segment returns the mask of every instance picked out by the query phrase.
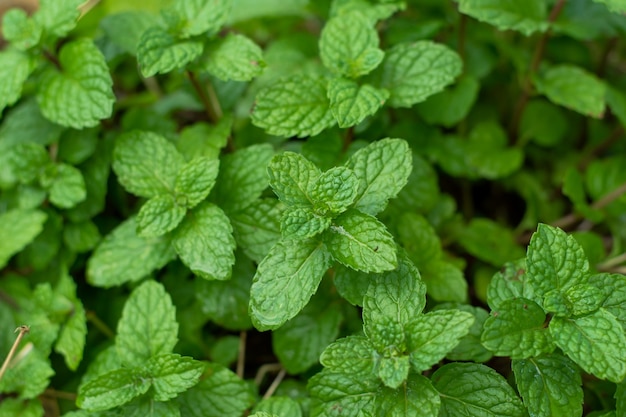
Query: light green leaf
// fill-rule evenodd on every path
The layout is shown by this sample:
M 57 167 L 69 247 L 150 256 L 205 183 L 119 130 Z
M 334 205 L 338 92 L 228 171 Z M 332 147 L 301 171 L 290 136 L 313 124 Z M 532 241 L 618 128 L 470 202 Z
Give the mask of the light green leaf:
M 330 101 L 330 105 L 333 115 L 341 128 L 347 128 L 359 124 L 368 116 L 375 114 L 384 104 L 389 96 L 389 91 L 378 89 L 368 84 L 360 85 L 353 81 L 340 77 L 330 80 L 328 88 L 328 97 Z
M 329 227 L 331 223 L 331 218 L 327 217 L 322 217 L 308 208 L 287 208 L 283 214 L 280 227 L 283 238 L 288 239 L 306 239 L 312 237 L 321 233 Z
M 539 224 L 537 230 L 533 235 L 527 253 L 527 268 L 524 281 L 532 288 L 533 296 L 529 298 L 541 305 L 544 297 L 547 292 L 555 289 L 563 291 L 578 284 L 584 283 L 587 278 L 589 266 L 583 249 L 573 237 L 568 235 L 560 229 L 543 224 Z
M 516 260 L 525 256 L 522 248 L 516 244 L 515 238 L 511 230 L 490 219 L 474 217 L 470 222 L 461 232 L 459 236 L 459 243 L 471 254 L 482 260 L 487 262 L 496 267 L 500 267 L 507 262 Z
M 269 182 L 274 192 L 282 202 L 290 206 L 301 207 L 310 207 L 314 204 L 310 196 L 310 192 L 317 182 L 321 172 L 313 163 L 300 154 L 292 152 L 284 152 L 273 157 L 268 166 L 267 170 L 269 177 Z
M 568 197 L 572 202 L 576 211 L 588 219 L 595 222 L 599 222 L 603 220 L 604 214 L 602 211 L 591 208 L 587 200 L 588 199 L 584 184 L 584 179 L 581 173 L 574 167 L 570 167 L 564 174 L 562 193 Z
M 464 154 L 464 158 L 471 176 L 476 175 L 483 178 L 492 179 L 502 178 L 510 175 L 520 168 L 524 159 L 524 155 L 521 149 L 516 147 L 508 147 L 508 139 L 505 130 L 496 121 L 485 121 L 477 124 L 471 131 L 467 142 L 460 142 L 465 144 Z
M 392 389 L 383 387 L 376 399 L 377 412 L 377 416 L 404 417 L 416 416 L 425 417 L 437 417 L 441 406 L 441 402 L 440 395 L 427 378 L 421 375 L 410 374 L 405 384 L 396 389 Z
M 617 320 L 621 323 L 623 328 L 626 329 L 626 277 L 621 274 L 600 273 L 592 275 L 589 279 L 589 284 L 603 291 L 605 298 L 602 304 L 603 309 L 614 315 Z
M 429 41 L 418 41 L 413 43 L 401 43 L 388 50 L 382 67 L 381 87 L 390 91 L 389 105 L 393 107 L 410 107 L 415 104 L 423 101 L 428 97 L 441 91 L 455 79 L 462 72 L 462 61 L 458 54 L 446 46 Z
M 568 128 L 568 120 L 562 108 L 544 100 L 533 100 L 528 103 L 522 114 L 519 129 L 519 140 L 532 140 L 539 145 L 548 147 L 557 145 L 566 136 Z
M 489 317 L 489 313 L 481 307 L 477 307 L 465 304 L 453 303 L 440 303 L 434 309 L 456 309 L 467 312 L 473 315 L 475 319 L 467 335 L 460 340 L 457 346 L 446 354 L 446 359 L 453 361 L 462 361 L 485 362 L 492 358 L 493 354 L 484 347 L 481 342 L 481 336 L 486 319 Z
M 118 177 L 118 181 L 130 192 L 138 196 L 149 198 L 164 193 L 172 192 L 175 187 L 176 178 L 184 163 L 183 159 L 171 142 L 158 134 L 146 131 L 133 131 L 123 134 L 117 138 L 113 158 L 113 169 Z
M 579 67 L 571 65 L 558 65 L 550 68 L 534 80 L 535 84 L 539 92 L 547 96 L 550 101 L 568 108 L 584 115 L 596 118 L 602 118 L 605 111 L 605 97 L 606 87 L 604 83 L 594 75 Z
M 113 14 L 108 14 L 100 20 L 100 27 L 113 44 L 130 54 L 135 56 L 137 52 L 137 46 L 142 34 L 149 28 L 158 24 L 158 17 L 152 13 L 144 10 L 129 10 Z
M 181 37 L 189 37 L 203 34 L 210 36 L 216 34 L 226 21 L 231 11 L 231 0 L 179 0 L 173 2 L 172 10 L 178 13 L 184 20 L 184 24 L 180 31 Z
M 50 120 L 61 125 L 79 129 L 98 125 L 102 119 L 110 118 L 115 99 L 112 89 L 112 80 L 104 57 L 92 40 L 84 38 L 67 43 L 61 48 L 58 58 L 61 70 L 51 66 L 46 69 L 42 76 L 37 94 L 37 98 L 42 114 Z
M 526 415 L 522 403 L 506 380 L 494 370 L 484 365 L 469 363 L 451 363 L 441 367 L 432 375 L 432 381 L 435 388 L 440 394 L 442 399 L 439 417 L 448 417 L 466 416 L 471 417 L 522 417 Z
M 489 306 L 493 310 L 499 310 L 504 302 L 508 300 L 512 300 L 516 298 L 523 297 L 526 292 L 524 288 L 525 284 L 525 270 L 526 268 L 525 259 L 513 262 L 506 263 L 493 277 L 489 284 L 487 291 L 487 298 Z
M 392 389 L 396 389 L 405 382 L 408 376 L 410 368 L 409 356 L 403 356 L 391 356 L 390 357 L 384 356 L 380 358 L 378 370 L 378 375 L 381 379 L 384 385 Z
M 335 121 L 330 108 L 330 103 L 327 97 L 327 82 L 326 78 L 303 75 L 297 75 L 287 78 L 281 79 L 270 85 L 260 90 L 256 96 L 256 100 L 252 114 L 252 122 L 257 126 L 266 130 L 268 134 L 286 137 L 293 136 L 303 137 L 316 135 L 335 124 Z
M 429 296 L 438 301 L 442 302 L 446 301 L 463 303 L 467 301 L 468 293 L 468 284 L 463 272 L 458 266 L 450 262 L 442 260 L 437 260 L 425 268 L 422 274 L 422 278 L 427 287 L 427 292 Z
M 177 204 L 173 195 L 169 194 L 160 194 L 149 199 L 141 208 L 137 216 L 137 235 L 146 238 L 154 238 L 162 235 L 176 228 L 180 223 L 185 215 L 186 211 L 185 207 Z
M 258 199 L 269 184 L 268 180 L 267 167 L 274 154 L 272 146 L 268 144 L 256 144 L 236 151 L 223 157 L 220 166 L 220 170 L 213 194 L 217 203 L 229 216 L 246 208 L 252 204 L 257 203 Z
M 478 20 L 491 24 L 501 30 L 516 30 L 528 36 L 537 31 L 543 32 L 548 29 L 549 24 L 547 20 L 546 5 L 542 0 L 529 0 L 522 2 L 513 1 L 483 0 L 459 0 L 459 11 L 473 17 Z
M 265 65 L 261 48 L 250 39 L 244 35 L 230 33 L 224 38 L 215 41 L 209 44 L 201 61 L 200 65 L 202 69 L 225 81 L 231 80 L 238 81 L 249 81 L 261 74 Z
M 363 306 L 363 299 L 368 289 L 371 280 L 370 275 L 361 271 L 356 271 L 341 264 L 337 264 L 333 266 L 334 272 L 334 279 L 333 281 L 338 293 L 347 301 L 353 305 L 358 306 Z
M 84 385 L 90 381 L 104 374 L 118 369 L 122 367 L 114 344 L 108 344 L 105 348 L 95 355 L 94 359 L 91 360 L 86 370 L 81 379 L 81 384 Z
M 483 333 L 481 339 L 484 346 L 498 356 L 509 356 L 513 359 L 521 359 L 540 355 L 542 353 L 551 353 L 554 349 L 554 343 L 545 323 L 546 315 L 542 308 L 531 300 L 519 297 L 501 302 L 498 309 L 485 321 Z
M 516 385 L 531 415 L 551 417 L 568 416 L 582 416 L 583 391 L 580 372 L 577 366 L 570 360 L 563 356 L 557 354 L 513 361 L 512 366 L 515 376 Z
M 15 146 L 19 144 L 34 143 L 42 145 L 48 145 L 58 141 L 65 128 L 51 122 L 42 116 L 38 104 L 34 98 L 30 98 L 22 101 L 5 116 L 0 127 L 0 144 Z M 10 78 L 2 76 L 4 81 L 0 86 L 5 86 Z M 0 69 L 5 70 L 8 66 L 2 65 Z M 0 57 L 6 52 L 0 52 Z
M 137 226 L 134 216 L 122 223 L 103 239 L 89 259 L 87 265 L 87 281 L 92 285 L 105 288 L 122 284 L 126 282 L 138 281 L 153 271 L 161 268 L 174 258 L 175 254 L 169 240 L 162 238 L 147 239 L 137 236 L 136 231 Z
M 35 20 L 30 18 L 24 9 L 14 8 L 6 11 L 2 17 L 2 34 L 5 40 L 10 42 L 11 46 L 23 51 L 27 50 L 37 45 L 41 37 L 42 31 L 42 27 Z
M 15 103 L 20 98 L 22 91 L 22 86 L 29 76 L 33 69 L 30 59 L 25 53 L 11 49 L 7 49 L 0 52 L 0 77 L 3 81 L 0 84 L 0 114 L 4 108 Z
M 383 224 L 374 217 L 353 209 L 347 211 L 334 219 L 330 227 L 324 234 L 324 241 L 334 259 L 349 267 L 366 272 L 382 272 L 395 269 L 397 265 L 396 248 L 392 237 Z
M 254 326 L 260 330 L 276 329 L 295 316 L 302 310 L 316 290 L 324 274 L 331 264 L 331 259 L 330 255 L 322 243 L 315 239 L 299 241 L 279 241 L 259 265 L 251 287 L 250 314 Z
M 134 369 L 128 368 L 121 368 L 102 375 L 80 386 L 78 392 L 76 403 L 80 408 L 91 411 L 100 411 L 110 409 L 122 405 L 139 396 L 147 392 L 151 385 L 150 379 L 145 378 Z
M 60 38 L 65 36 L 76 26 L 80 13 L 79 6 L 85 2 L 81 0 L 40 0 L 38 9 L 33 18 L 43 27 L 45 32 Z
M 357 78 L 370 72 L 380 64 L 384 56 L 384 52 L 378 48 L 379 41 L 377 32 L 374 26 L 374 22 L 370 22 L 361 12 L 355 11 L 332 18 L 327 22 L 322 31 L 319 42 L 320 56 L 324 65 L 335 73 L 352 78 Z
M 326 369 L 310 378 L 308 384 L 308 390 L 313 398 L 318 401 L 314 402 L 311 412 L 311 416 L 326 417 L 336 416 L 339 409 L 344 415 L 367 416 L 371 416 L 375 415 L 375 401 L 380 384 L 377 378 L 366 378 L 361 375 L 353 375 L 349 373 L 338 373 Z
M 42 403 L 37 399 L 26 401 L 15 398 L 9 398 L 4 398 L 0 405 L 0 415 L 26 417 L 43 417 L 45 412 Z M 71 414 L 64 414 L 64 417 L 84 417 L 82 416 L 73 416 Z
M 557 346 L 584 370 L 602 379 L 607 379 L 616 383 L 622 381 L 626 375 L 626 358 L 623 354 L 626 344 L 626 337 L 621 326 L 614 316 L 602 308 L 593 313 L 582 317 L 573 319 L 569 318 L 554 317 L 549 325 L 550 332 Z
M 70 313 L 68 318 L 61 330 L 55 345 L 55 351 L 63 355 L 66 364 L 70 370 L 75 371 L 83 358 L 83 353 L 86 341 L 87 330 L 86 315 L 84 308 L 81 301 L 77 299 L 72 301 L 73 309 Z
M 216 159 L 220 156 L 221 149 L 226 146 L 232 129 L 233 117 L 226 114 L 214 125 L 203 122 L 199 122 L 186 127 L 182 129 L 176 143 L 177 148 L 188 161 L 200 156 Z M 235 153 L 243 152 L 242 148 Z M 223 162 L 220 167 L 223 169 Z M 227 155 L 232 157 L 232 154 Z
M 259 199 L 254 202 L 242 210 L 230 215 L 230 220 L 234 230 L 234 235 L 238 245 L 244 252 L 249 257 L 258 263 L 268 254 L 270 250 L 281 237 L 280 230 L 281 203 L 275 199 Z
M 25 210 L 13 209 L 0 214 L 0 268 L 4 267 L 12 256 L 20 251 L 36 237 L 43 230 L 43 226 L 48 216 L 44 212 L 37 210 Z
M 173 239 L 173 246 L 184 264 L 188 266 L 195 274 L 207 279 L 225 280 L 230 278 L 232 266 L 235 260 L 234 255 L 235 241 L 232 235 L 233 230 L 228 218 L 220 208 L 210 203 L 203 203 L 188 213 L 176 231 Z
M 117 327 L 117 336 L 115 342 L 119 357 L 125 365 L 136 366 L 145 363 L 152 357 L 171 352 L 178 340 L 178 324 L 176 320 L 176 310 L 169 295 L 161 284 L 150 280 L 144 282 L 133 291 L 127 300 Z
M 52 182 L 49 187 L 49 197 L 51 202 L 56 206 L 60 208 L 70 208 L 75 206 L 86 198 L 86 188 L 84 179 L 81 172 L 73 166 L 62 163 L 52 166 L 53 175 Z
M 558 316 L 578 316 L 587 314 L 596 311 L 604 301 L 606 297 L 602 290 L 591 285 L 587 284 L 578 284 L 564 291 L 556 290 L 549 291 L 544 298 L 543 307 L 547 312 L 551 312 Z
M 420 116 L 429 124 L 437 124 L 445 127 L 450 128 L 462 121 L 468 115 L 478 96 L 480 88 L 480 84 L 476 78 L 468 75 L 459 78 L 457 83 L 438 93 L 431 96 L 425 101 L 417 104 L 416 109 Z
M 159 73 L 164 74 L 170 72 L 175 69 L 182 68 L 200 56 L 203 50 L 203 45 L 200 41 L 186 40 L 179 40 L 171 34 L 161 27 L 155 26 L 145 31 L 140 38 L 137 48 L 137 57 L 143 77 L 149 77 Z
M 145 373 L 150 376 L 154 390 L 153 398 L 157 401 L 166 401 L 176 397 L 181 393 L 198 383 L 199 379 L 203 372 L 205 366 L 202 362 L 197 361 L 190 357 L 185 357 L 172 353 L 167 353 L 151 357 L 144 366 Z
M 177 196 L 181 196 L 186 199 L 185 206 L 188 208 L 193 208 L 205 199 L 213 187 L 219 170 L 219 160 L 205 157 L 197 157 L 183 165 L 177 176 L 174 191 Z
M 254 416 L 261 417 L 277 417 L 281 416 L 298 417 L 302 417 L 303 415 L 301 406 L 295 399 L 284 396 L 274 396 L 262 400 L 256 405 L 252 411 L 255 412 L 250 417 Z
M 355 200 L 354 207 L 366 213 L 374 215 L 383 210 L 387 204 L 388 199 L 395 197 L 407 182 L 412 169 L 412 155 L 407 143 L 401 139 L 386 138 L 372 143 L 354 153 L 346 163 L 346 166 L 353 170 L 359 180 L 357 196 Z
M 471 313 L 458 310 L 437 310 L 416 317 L 406 326 L 407 338 L 407 347 L 410 354 L 410 362 L 414 371 L 423 372 L 439 361 L 458 344 L 459 340 L 467 334 L 475 319 Z
M 336 214 L 343 212 L 353 203 L 357 195 L 359 181 L 354 173 L 351 169 L 344 167 L 334 167 L 321 174 L 310 191 L 310 196 L 314 203 L 314 208 L 315 212 L 321 215 Z
M 170 401 L 164 402 L 156 401 L 152 396 L 146 395 L 133 400 L 122 407 L 119 413 L 125 417 L 181 417 L 179 406 L 175 401 Z M 65 413 L 63 417 L 93 417 L 95 415 L 91 414 L 84 416 L 69 416 Z M 113 417 L 113 415 L 104 415 L 98 414 L 95 417 Z
M 623 1 L 625 0 L 593 0 L 597 3 L 601 3 L 605 4 L 610 11 L 614 13 L 617 13 L 622 14 L 626 13 L 626 2 Z
M 0 382 L 0 392 L 17 394 L 22 399 L 33 399 L 43 393 L 50 384 L 50 379 L 55 373 L 51 366 L 50 361 L 40 349 L 36 348 L 31 344 L 20 349 Z M 33 322 L 32 323 L 31 330 L 46 331 Z M 52 336 L 56 336 L 56 330 Z
M 9 148 L 5 155 L 8 169 L 11 177 L 24 184 L 30 183 L 37 179 L 41 176 L 45 178 L 44 174 L 46 166 L 49 166 L 49 156 L 45 147 L 39 144 L 28 142 L 23 143 L 19 143 Z M 53 179 L 52 177 L 46 185 L 48 186 Z M 55 176 L 53 171 L 52 176 Z
M 239 378 L 231 371 L 220 365 L 208 363 L 202 379 L 198 384 L 181 394 L 178 398 L 181 410 L 181 415 L 192 417 L 240 417 L 256 400 L 256 393 L 252 386 Z
M 334 372 L 358 377 L 371 378 L 377 375 L 377 370 L 380 356 L 368 338 L 360 335 L 353 335 L 338 340 L 328 346 L 323 352 L 320 357 L 321 364 L 328 369 Z

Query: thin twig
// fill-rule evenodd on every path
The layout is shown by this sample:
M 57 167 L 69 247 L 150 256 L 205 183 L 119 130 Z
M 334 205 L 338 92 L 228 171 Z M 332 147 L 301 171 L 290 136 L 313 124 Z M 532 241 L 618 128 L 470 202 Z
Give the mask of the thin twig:
M 626 262 L 626 253 L 622 253 L 622 254 L 606 260 L 602 262 L 596 266 L 598 270 L 603 271 L 607 271 L 625 262 Z
M 263 380 L 263 379 L 268 372 L 278 371 L 282 369 L 282 365 L 279 363 L 273 363 L 271 364 L 265 364 L 259 367 L 254 382 L 256 386 L 259 386 Z
M 115 339 L 115 333 L 110 329 L 108 325 L 101 320 L 93 311 L 86 311 L 86 319 L 92 323 L 96 328 L 106 336 L 111 339 Z
M 263 396 L 262 399 L 266 399 L 272 396 L 284 378 L 286 374 L 286 369 L 282 368 L 266 392 Z
M 29 332 L 30 330 L 29 326 L 25 325 L 22 325 L 15 329 L 15 332 L 19 332 L 17 337 L 4 361 L 0 370 L 0 380 L 1 380 L 7 369 L 21 341 L 25 334 Z
M 602 141 L 595 145 L 585 152 L 578 165 L 578 167 L 581 171 L 585 169 L 590 162 L 594 159 L 594 157 L 602 153 L 608 149 L 621 138 L 624 133 L 624 129 L 620 124 Z
M 47 388 L 43 393 L 43 395 L 49 397 L 53 398 L 57 398 L 74 402 L 77 398 L 77 394 L 70 392 L 68 392 L 56 390 L 52 388 Z
M 239 346 L 238 359 L 236 369 L 236 373 L 242 380 L 244 376 L 245 362 L 246 346 L 247 332 L 242 330 L 240 333 Z
M 187 70 L 187 74 L 189 79 L 197 93 L 204 107 L 209 120 L 213 123 L 217 123 L 221 116 L 221 108 L 218 101 L 214 91 L 212 88 L 213 87 L 205 89 L 200 83 L 195 73 L 191 71 Z M 215 107 L 216 102 L 218 107 Z

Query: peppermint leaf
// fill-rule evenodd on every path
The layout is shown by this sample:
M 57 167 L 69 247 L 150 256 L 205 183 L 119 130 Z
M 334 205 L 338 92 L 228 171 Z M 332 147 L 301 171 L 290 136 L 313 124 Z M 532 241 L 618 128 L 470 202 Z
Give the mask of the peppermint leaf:
M 302 310 L 316 290 L 323 275 L 330 266 L 331 258 L 325 247 L 316 238 L 302 241 L 279 241 L 259 265 L 250 292 L 250 315 L 254 325 L 258 330 L 276 329 L 295 316 Z
M 283 214 L 280 229 L 281 227 L 282 236 L 287 239 L 304 239 L 309 238 L 321 233 L 329 227 L 331 223 L 331 219 L 327 217 L 321 217 L 310 209 L 306 208 L 288 208 Z
M 459 0 L 459 11 L 496 27 L 501 30 L 516 30 L 528 36 L 537 31 L 542 32 L 548 29 L 546 6 L 542 0 L 530 0 L 522 3 L 514 2 L 501 2 L 494 0 Z
M 24 51 L 37 45 L 42 35 L 42 27 L 33 19 L 29 18 L 27 13 L 23 10 L 18 8 L 14 8 L 6 11 L 2 17 L 2 34 L 6 41 L 10 42 L 12 46 L 22 51 Z
M 578 316 L 587 314 L 597 310 L 606 298 L 603 292 L 599 289 L 591 285 L 585 284 L 579 284 L 569 288 L 565 291 L 555 290 L 549 291 L 545 296 L 543 306 L 546 311 L 554 313 L 558 316 Z
M 354 172 L 359 180 L 358 192 L 354 203 L 354 207 L 366 213 L 374 215 L 383 210 L 387 204 L 388 199 L 395 197 L 407 182 L 412 169 L 412 158 L 410 150 L 405 140 L 387 138 L 372 143 L 353 154 L 345 165 Z
M 614 315 L 617 320 L 622 324 L 622 327 L 626 329 L 626 309 L 624 308 L 626 303 L 626 276 L 619 274 L 615 274 L 601 273 L 593 275 L 589 278 L 589 284 L 594 286 L 602 291 L 605 297 L 602 306 L 604 310 Z
M 136 370 L 128 368 L 121 368 L 100 376 L 80 386 L 76 403 L 80 408 L 91 411 L 101 411 L 116 407 L 126 403 L 135 398 L 147 392 L 151 385 L 150 380 L 136 373 Z
M 0 52 L 0 79 L 4 80 L 0 84 L 0 114 L 4 108 L 15 103 L 20 98 L 22 91 L 22 87 L 24 83 L 28 78 L 33 69 L 30 59 L 25 53 L 11 49 L 7 49 Z
M 41 0 L 39 9 L 35 14 L 33 18 L 43 27 L 46 32 L 60 38 L 66 35 L 76 26 L 80 13 L 79 6 L 84 2 L 81 0 Z
M 0 214 L 0 268 L 4 267 L 12 256 L 20 251 L 36 237 L 43 230 L 43 226 L 48 216 L 44 212 L 37 210 L 25 210 L 13 209 Z
M 143 368 L 147 374 L 151 377 L 154 390 L 153 398 L 157 401 L 166 401 L 176 397 L 180 393 L 185 391 L 198 383 L 200 377 L 204 370 L 204 364 L 189 357 L 184 357 L 177 354 L 169 353 L 156 356 L 150 358 Z
M 347 415 L 375 415 L 375 401 L 380 384 L 375 378 L 368 378 L 348 373 L 338 373 L 326 369 L 309 379 L 308 390 L 313 398 L 317 400 L 314 404 L 311 411 L 311 415 L 318 416 L 329 416 L 336 415 L 338 410 Z
M 384 356 L 379 361 L 378 375 L 381 379 L 384 385 L 395 390 L 406 381 L 411 366 L 409 360 L 409 356 L 392 356 L 388 357 Z
M 600 378 L 609 380 L 613 382 L 620 382 L 626 375 L 626 359 L 622 353 L 626 346 L 626 337 L 621 326 L 612 314 L 603 309 L 599 309 L 593 313 L 579 318 L 568 318 L 554 317 L 549 325 L 550 332 L 557 346 L 584 370 Z
M 326 368 L 334 372 L 359 377 L 370 378 L 377 375 L 377 369 L 380 358 L 380 356 L 372 344 L 367 337 L 353 335 L 338 340 L 327 346 L 320 357 L 320 362 Z
M 221 149 L 226 146 L 232 129 L 233 118 L 225 114 L 214 126 L 207 123 L 199 122 L 187 127 L 183 128 L 176 143 L 177 148 L 182 155 L 188 160 L 201 156 L 216 159 L 220 156 Z M 234 153 L 237 154 L 249 148 L 244 148 Z M 223 162 L 221 166 L 223 170 Z
M 90 284 L 105 288 L 122 284 L 126 282 L 138 281 L 153 271 L 159 269 L 169 262 L 175 255 L 169 240 L 162 238 L 146 239 L 136 235 L 136 219 L 132 217 L 121 224 L 105 237 L 88 260 L 87 267 L 87 279 Z
M 446 354 L 456 346 L 461 338 L 467 334 L 475 319 L 471 313 L 458 310 L 436 310 L 415 318 L 406 326 L 407 334 L 407 348 L 410 352 L 410 362 L 414 371 L 421 372 L 428 369 L 434 364 L 444 358 Z
M 249 81 L 261 74 L 264 66 L 263 55 L 261 48 L 250 39 L 243 35 L 230 33 L 225 37 L 209 45 L 200 63 L 202 70 L 206 71 L 220 79 L 226 81 L 230 80 L 239 81 Z
M 87 331 L 86 314 L 82 303 L 79 299 L 72 300 L 73 309 L 70 314 L 68 319 L 59 333 L 55 346 L 55 351 L 63 355 L 65 362 L 69 369 L 75 371 L 83 358 L 83 353 L 86 340 Z
M 205 199 L 213 187 L 219 170 L 219 160 L 205 157 L 197 157 L 185 164 L 178 173 L 173 191 L 178 195 L 182 195 L 186 200 L 186 208 L 193 208 Z
M 507 262 L 516 260 L 520 258 L 524 257 L 524 251 L 516 244 L 515 239 L 511 230 L 491 220 L 484 218 L 473 218 L 466 228 L 462 230 L 459 236 L 459 243 L 471 254 L 482 260 L 487 262 L 496 267 L 499 267 Z
M 129 403 L 124 405 L 119 412 L 126 417 L 180 417 L 180 410 L 178 405 L 175 401 L 162 402 L 156 401 L 153 397 L 146 395 L 135 399 Z M 76 416 L 64 414 L 64 417 L 91 417 L 89 416 Z M 109 417 L 109 414 L 103 416 L 99 415 L 97 417 Z
M 310 191 L 317 182 L 321 172 L 313 163 L 300 154 L 292 152 L 285 152 L 273 157 L 268 166 L 267 170 L 269 177 L 269 182 L 274 192 L 283 203 L 292 206 L 301 206 L 308 207 L 313 206 L 313 202 L 310 196 Z
M 112 90 L 112 81 L 108 67 L 102 54 L 90 39 L 80 39 L 65 44 L 60 50 L 59 57 L 60 69 L 50 66 L 43 73 L 37 94 L 37 99 L 43 115 L 50 120 L 61 125 L 79 129 L 98 125 L 101 120 L 110 117 L 115 99 Z
M 375 114 L 377 110 L 383 106 L 389 96 L 389 92 L 386 90 L 378 89 L 368 84 L 360 85 L 353 81 L 343 78 L 336 78 L 329 81 L 328 92 L 328 97 L 330 101 L 330 107 L 334 116 L 338 123 L 339 127 L 345 128 L 359 124 L 368 116 Z
M 79 170 L 73 166 L 61 163 L 52 167 L 54 177 L 49 188 L 49 197 L 51 202 L 56 206 L 60 208 L 70 208 L 75 206 L 86 198 L 86 190 L 84 178 Z
M 583 394 L 581 376 L 578 367 L 570 360 L 563 356 L 556 354 L 512 361 L 512 366 L 515 376 L 516 385 L 531 415 L 558 416 L 569 416 L 582 415 L 582 408 Z
M 349 267 L 366 272 L 381 272 L 395 269 L 397 265 L 396 250 L 393 238 L 386 229 L 384 225 L 374 217 L 356 210 L 349 210 L 334 219 L 328 230 L 324 234 L 324 241 L 334 259 Z
M 413 43 L 401 43 L 388 50 L 381 68 L 381 86 L 390 92 L 389 105 L 393 107 L 410 107 L 415 104 L 423 101 L 428 97 L 441 91 L 455 79 L 462 71 L 462 62 L 458 54 L 446 46 L 429 41 L 418 41 Z
M 605 4 L 610 11 L 614 13 L 626 13 L 626 4 L 622 1 L 624 0 L 593 0 L 597 3 L 601 3 Z
M 179 40 L 174 36 L 161 27 L 155 26 L 145 31 L 140 38 L 137 48 L 137 57 L 143 77 L 149 77 L 159 73 L 164 74 L 170 72 L 175 69 L 182 68 L 200 56 L 203 50 L 203 45 L 200 41 L 184 40 Z
M 304 137 L 316 135 L 335 124 L 327 95 L 326 78 L 303 75 L 297 75 L 279 80 L 273 84 L 262 89 L 258 92 L 252 115 L 252 122 L 257 126 L 264 129 L 268 134 L 287 137 L 292 136 Z
M 521 297 L 500 302 L 498 309 L 485 321 L 483 333 L 481 339 L 484 346 L 498 356 L 509 356 L 514 359 L 519 359 L 537 356 L 543 353 L 551 353 L 554 349 L 554 342 L 545 325 L 546 315 L 542 308 L 530 300 Z
M 121 184 L 130 192 L 138 196 L 149 198 L 164 193 L 168 193 L 174 191 L 176 178 L 184 163 L 183 159 L 173 144 L 163 137 L 155 133 L 144 131 L 132 131 L 117 137 L 114 153 L 113 168 Z
M 451 363 L 441 367 L 433 374 L 432 381 L 435 388 L 441 395 L 441 407 L 439 417 L 454 417 L 462 415 L 476 417 L 521 417 L 526 415 L 522 403 L 506 380 L 494 370 L 484 365 L 468 363 Z
M 235 239 L 246 255 L 258 263 L 264 258 L 281 237 L 280 228 L 281 204 L 275 199 L 259 199 L 244 209 L 230 215 L 230 220 L 234 230 Z
M 169 295 L 161 284 L 154 281 L 146 281 L 133 291 L 127 300 L 117 327 L 117 335 L 115 343 L 119 357 L 123 364 L 134 366 L 147 363 L 153 357 L 171 352 L 178 340 L 178 324 L 176 320 L 176 310 Z
M 443 303 L 436 306 L 436 309 L 456 309 L 467 312 L 473 315 L 475 320 L 470 328 L 469 333 L 460 340 L 458 345 L 446 354 L 446 359 L 454 361 L 464 361 L 485 362 L 491 358 L 493 354 L 485 348 L 481 342 L 481 335 L 483 331 L 485 321 L 489 317 L 489 313 L 480 307 L 475 307 L 470 305 L 454 303 Z
M 387 387 L 383 387 L 376 399 L 377 411 L 377 415 L 407 417 L 411 416 L 430 417 L 438 417 L 441 404 L 440 395 L 427 378 L 421 375 L 411 374 L 406 381 L 406 384 L 399 386 L 398 389 L 392 389 Z
M 370 282 L 369 275 L 361 271 L 357 271 L 337 263 L 334 267 L 334 284 L 339 294 L 351 304 L 357 306 L 363 306 L 363 299 L 369 287 Z
M 113 44 L 134 56 L 137 54 L 137 46 L 142 34 L 149 28 L 158 24 L 158 17 L 148 11 L 138 10 L 130 10 L 104 16 L 100 22 L 100 27 Z
M 526 264 L 524 259 L 513 262 L 506 263 L 493 277 L 489 284 L 487 291 L 487 298 L 489 306 L 493 310 L 499 310 L 505 301 L 522 297 L 526 294 L 525 285 L 525 272 Z
M 374 23 L 369 21 L 361 12 L 351 12 L 330 19 L 323 28 L 319 42 L 320 56 L 325 66 L 335 73 L 352 78 L 356 78 L 369 73 L 380 64 L 384 56 L 384 52 L 378 48 L 379 41 L 377 32 L 374 27 Z
M 300 405 L 296 400 L 289 397 L 281 396 L 274 396 L 262 400 L 256 405 L 252 411 L 255 412 L 250 417 L 254 416 L 259 417 L 277 417 L 281 416 L 302 417 L 302 409 Z
M 162 235 L 176 228 L 185 215 L 186 211 L 185 207 L 178 205 L 171 194 L 161 194 L 151 198 L 142 206 L 137 216 L 137 233 L 140 237 L 149 238 L 154 238 Z
M 234 251 L 236 245 L 232 233 L 232 228 L 228 218 L 220 208 L 210 203 L 203 203 L 188 213 L 183 221 L 176 230 L 173 240 L 173 246 L 184 264 L 188 266 L 194 273 L 206 279 L 225 280 L 230 278 L 232 266 L 235 262 Z
M 310 191 L 310 196 L 315 202 L 314 207 L 315 211 L 323 215 L 330 213 L 337 214 L 346 210 L 354 201 L 357 195 L 357 189 L 359 182 L 353 171 L 345 167 L 334 167 L 321 174 Z
M 184 20 L 184 24 L 180 32 L 182 37 L 189 37 L 204 34 L 207 36 L 211 36 L 217 33 L 219 29 L 223 26 L 227 19 L 231 9 L 231 0 L 180 0 L 174 2 L 172 10 L 180 15 Z

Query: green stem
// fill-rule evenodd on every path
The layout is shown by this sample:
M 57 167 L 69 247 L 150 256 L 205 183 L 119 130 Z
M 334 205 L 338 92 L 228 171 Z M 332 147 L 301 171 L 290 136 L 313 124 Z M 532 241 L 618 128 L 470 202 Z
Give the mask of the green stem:
M 220 119 L 222 115 L 221 106 L 220 106 L 212 86 L 209 84 L 206 89 L 201 85 L 195 73 L 191 71 L 187 70 L 187 74 L 189 79 L 197 93 L 204 107 L 209 120 L 214 124 Z
M 604 152 L 620 139 L 624 133 L 624 128 L 620 125 L 615 128 L 607 137 L 607 138 L 595 145 L 585 152 L 580 161 L 578 167 L 581 171 L 585 170 L 589 163 L 598 155 Z
M 111 339 L 115 339 L 115 333 L 110 329 L 108 325 L 101 320 L 93 311 L 87 311 L 86 316 L 87 320 L 91 322 L 96 328 L 106 336 Z
M 29 327 L 25 325 L 21 325 L 14 331 L 19 333 L 17 337 L 4 361 L 0 370 L 0 381 L 6 372 L 11 361 L 24 335 L 30 331 Z
M 236 370 L 236 374 L 243 379 L 244 375 L 245 357 L 246 352 L 246 348 L 247 332 L 245 331 L 240 331 L 239 347 L 238 358 Z
M 274 380 L 266 392 L 263 396 L 262 399 L 266 399 L 271 397 L 274 393 L 284 378 L 286 374 L 286 370 L 282 367 Z

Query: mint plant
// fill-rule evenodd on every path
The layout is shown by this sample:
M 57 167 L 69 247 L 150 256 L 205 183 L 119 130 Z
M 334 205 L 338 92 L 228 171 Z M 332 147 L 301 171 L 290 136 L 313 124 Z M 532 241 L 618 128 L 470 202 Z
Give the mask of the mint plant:
M 228 417 L 425 416 L 518 417 L 623 416 L 626 412 L 626 254 L 625 62 L 626 8 L 620 0 L 441 1 L 437 0 L 149 0 L 144 2 L 41 0 L 35 9 L 3 8 L 0 45 L 0 384 L 0 416 L 51 417 L 121 416 Z

